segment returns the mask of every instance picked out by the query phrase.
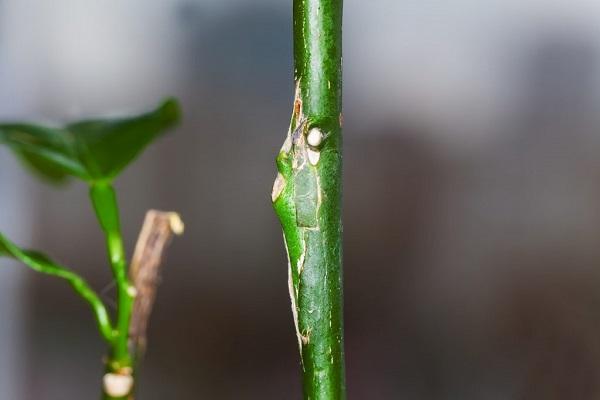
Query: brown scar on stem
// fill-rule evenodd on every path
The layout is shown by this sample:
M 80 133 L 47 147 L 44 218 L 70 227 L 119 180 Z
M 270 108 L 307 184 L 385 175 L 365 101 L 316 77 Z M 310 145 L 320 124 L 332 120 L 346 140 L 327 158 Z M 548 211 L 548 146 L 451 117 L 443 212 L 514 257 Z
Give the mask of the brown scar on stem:
M 296 128 L 292 134 L 292 143 L 295 145 L 300 145 L 304 140 L 304 131 L 307 123 L 307 119 L 302 119 L 298 121 L 297 120 L 296 126 L 297 124 Z
M 300 79 L 296 80 L 296 85 L 294 98 L 293 113 L 293 117 L 297 120 L 299 120 L 302 112 L 302 104 L 300 84 Z
M 149 318 L 153 307 L 159 282 L 160 271 L 165 251 L 173 236 L 183 234 L 184 226 L 178 214 L 171 212 L 163 212 L 155 210 L 149 210 L 146 215 L 135 249 L 130 268 L 130 277 L 136 293 L 129 330 L 129 337 L 130 345 L 136 353 L 137 358 L 142 356 L 146 345 L 146 335 Z
M 304 365 L 302 353 L 302 344 L 303 346 L 302 334 L 300 333 L 298 315 L 297 301 L 296 300 L 297 296 L 295 287 L 293 283 L 292 272 L 292 268 L 287 241 L 284 234 L 283 236 L 284 242 L 287 257 L 288 261 L 288 285 L 294 324 L 295 329 L 298 342 L 299 352 L 301 360 L 302 367 L 304 371 Z
M 310 337 L 312 330 L 310 327 L 305 330 L 306 333 L 301 335 L 302 344 L 304 345 L 308 345 L 310 342 Z
M 298 94 L 298 97 L 295 99 L 294 104 L 294 115 L 296 116 L 300 115 L 301 110 L 302 106 L 302 101 L 299 96 L 299 92 Z

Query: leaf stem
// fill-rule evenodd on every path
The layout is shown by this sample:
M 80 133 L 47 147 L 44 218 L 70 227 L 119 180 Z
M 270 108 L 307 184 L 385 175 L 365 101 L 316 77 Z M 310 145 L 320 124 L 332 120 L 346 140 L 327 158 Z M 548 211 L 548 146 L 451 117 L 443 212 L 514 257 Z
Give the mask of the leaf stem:
M 90 186 L 90 197 L 99 222 L 105 235 L 112 272 L 117 285 L 117 294 L 118 302 L 116 328 L 116 337 L 113 344 L 109 369 L 115 371 L 132 366 L 132 359 L 128 347 L 128 331 L 135 294 L 135 290 L 129 281 L 127 271 L 127 266 L 121 232 L 119 214 L 116 196 L 113 186 L 108 183 L 95 183 Z
M 94 313 L 99 330 L 102 336 L 108 343 L 112 343 L 114 339 L 114 333 L 110 318 L 105 306 L 97 294 L 87 283 L 81 276 L 63 266 L 57 264 L 41 254 L 33 251 L 21 249 L 0 234 L 0 249 L 3 247 L 8 254 L 28 266 L 35 271 L 67 280 L 76 292 L 85 300 L 90 304 Z M 0 251 L 0 255 L 5 252 Z

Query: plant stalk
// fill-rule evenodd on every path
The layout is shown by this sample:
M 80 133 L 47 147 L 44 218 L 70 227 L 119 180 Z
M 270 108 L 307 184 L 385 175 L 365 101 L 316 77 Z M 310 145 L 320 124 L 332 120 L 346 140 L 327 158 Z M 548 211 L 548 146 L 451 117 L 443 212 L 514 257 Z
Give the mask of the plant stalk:
M 130 267 L 130 281 L 126 281 L 130 288 L 134 286 L 135 290 L 128 289 L 127 294 L 135 293 L 135 300 L 132 304 L 119 302 L 118 314 L 121 315 L 121 310 L 128 310 L 126 329 L 117 335 L 117 340 L 111 349 L 111 356 L 107 363 L 103 386 L 103 400 L 134 400 L 134 379 L 137 372 L 137 367 L 145 350 L 147 326 L 154 302 L 159 281 L 159 274 L 163 257 L 167 247 L 174 235 L 182 235 L 185 226 L 177 213 L 149 210 L 147 214 L 138 239 Z M 106 204 L 116 204 L 113 188 L 100 188 L 98 194 L 97 189 L 92 196 L 107 226 L 118 227 L 118 219 L 116 226 L 110 215 L 115 216 L 114 212 L 115 208 Z M 119 234 L 119 240 L 112 241 L 108 240 L 109 253 L 116 262 L 112 270 L 119 273 L 117 281 L 122 283 L 126 282 L 120 274 L 124 254 L 122 250 L 122 242 Z M 115 396 L 108 393 L 110 388 L 118 393 L 122 387 L 130 388 L 121 396 Z M 123 345 L 120 340 L 126 338 L 125 353 L 119 352 Z
M 106 183 L 98 183 L 92 185 L 90 189 L 90 197 L 99 222 L 105 235 L 111 268 L 117 287 L 117 313 L 115 337 L 111 344 L 110 353 L 106 365 L 107 374 L 103 377 L 116 380 L 132 380 L 134 374 L 132 358 L 128 345 L 128 333 L 134 299 L 136 294 L 134 286 L 128 281 L 127 266 L 121 232 L 119 214 L 116 196 L 113 186 Z M 103 398 L 113 400 L 126 399 L 128 395 L 117 397 L 112 397 L 105 393 Z
M 40 253 L 35 251 L 21 249 L 5 237 L 0 232 L 0 255 L 6 256 L 10 256 L 20 261 L 35 271 L 48 275 L 57 277 L 66 280 L 80 297 L 86 301 L 92 308 L 100 334 L 108 343 L 112 343 L 114 336 L 114 331 L 110 317 L 104 304 L 100 298 L 96 293 L 82 277 L 73 271 L 52 261 L 47 257 Z
M 282 225 L 289 264 L 289 288 L 302 366 L 304 398 L 312 400 L 332 400 L 345 399 L 343 319 L 341 198 L 342 192 L 342 18 L 343 0 L 294 0 L 293 5 L 295 77 L 296 89 L 291 122 L 284 144 L 277 158 L 278 173 L 272 192 L 273 205 Z
M 146 215 L 135 249 L 130 266 L 130 278 L 136 289 L 137 295 L 134 303 L 129 330 L 129 347 L 134 357 L 134 363 L 138 365 L 145 352 L 147 331 L 151 313 L 153 308 L 159 283 L 163 257 L 173 235 L 183 235 L 184 225 L 179 215 L 174 212 L 164 212 L 156 210 L 149 210 Z

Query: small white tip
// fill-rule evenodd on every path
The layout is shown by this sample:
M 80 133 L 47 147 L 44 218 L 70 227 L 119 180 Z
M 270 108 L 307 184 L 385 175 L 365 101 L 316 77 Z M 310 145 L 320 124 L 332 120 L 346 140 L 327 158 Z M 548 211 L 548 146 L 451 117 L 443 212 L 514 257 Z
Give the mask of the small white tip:
M 309 148 L 307 151 L 308 159 L 311 165 L 315 166 L 319 162 L 320 156 L 320 152 L 318 151 L 313 150 Z
M 178 213 L 172 212 L 169 216 L 169 222 L 171 230 L 172 230 L 175 235 L 179 235 L 183 234 L 185 227 L 185 226 Z
M 103 384 L 105 393 L 112 397 L 122 397 L 128 395 L 132 390 L 134 381 L 132 375 L 124 375 L 112 373 L 106 373 L 103 378 Z
M 127 288 L 127 292 L 129 296 L 133 298 L 137 296 L 138 293 L 136 288 L 134 286 L 130 286 Z
M 307 136 L 307 141 L 310 146 L 315 147 L 319 146 L 322 142 L 323 138 L 323 134 L 320 129 L 316 128 L 312 128 L 309 132 Z

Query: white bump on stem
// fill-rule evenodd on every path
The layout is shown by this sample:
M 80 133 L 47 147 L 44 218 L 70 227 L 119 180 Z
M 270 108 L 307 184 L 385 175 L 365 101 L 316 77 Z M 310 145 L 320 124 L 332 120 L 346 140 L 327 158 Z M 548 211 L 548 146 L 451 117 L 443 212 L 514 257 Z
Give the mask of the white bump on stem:
M 281 173 L 278 173 L 273 186 L 271 198 L 272 198 L 272 202 L 275 202 L 281 193 L 284 189 L 286 183 L 285 179 Z
M 130 285 L 127 289 L 127 294 L 131 297 L 133 298 L 137 296 L 138 292 L 136 288 L 135 287 Z
M 131 391 L 133 387 L 134 380 L 131 375 L 127 375 L 111 373 L 106 373 L 103 378 L 103 382 L 104 392 L 112 397 L 122 397 L 128 395 Z
M 311 165 L 315 166 L 319 162 L 320 156 L 320 152 L 318 151 L 313 150 L 309 148 L 307 151 L 308 159 Z
M 323 138 L 323 134 L 320 129 L 316 128 L 312 128 L 309 132 L 307 136 L 307 141 L 310 146 L 315 147 L 319 146 L 322 142 Z

